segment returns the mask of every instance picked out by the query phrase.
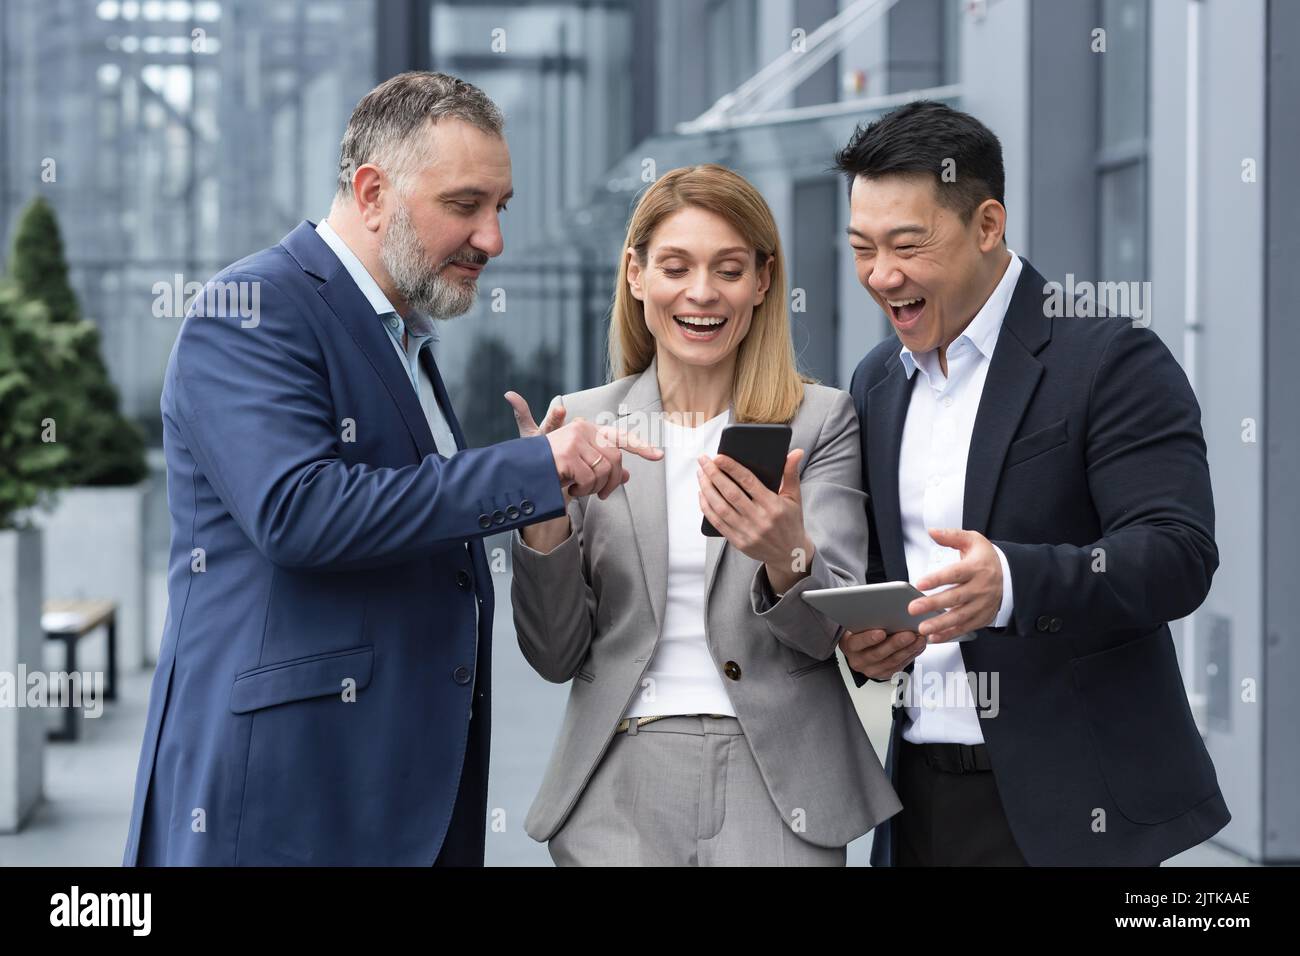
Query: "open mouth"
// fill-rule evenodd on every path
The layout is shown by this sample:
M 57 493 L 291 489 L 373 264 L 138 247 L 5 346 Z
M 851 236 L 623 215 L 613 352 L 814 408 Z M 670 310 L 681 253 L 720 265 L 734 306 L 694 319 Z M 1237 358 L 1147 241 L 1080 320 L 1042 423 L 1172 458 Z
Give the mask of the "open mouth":
M 926 301 L 922 296 L 913 298 L 893 299 L 886 300 L 892 322 L 896 328 L 906 331 L 915 325 L 923 313 Z
M 708 341 L 718 337 L 728 321 L 727 317 L 714 314 L 679 314 L 672 317 L 674 321 L 681 330 L 683 335 L 687 338 L 694 341 Z

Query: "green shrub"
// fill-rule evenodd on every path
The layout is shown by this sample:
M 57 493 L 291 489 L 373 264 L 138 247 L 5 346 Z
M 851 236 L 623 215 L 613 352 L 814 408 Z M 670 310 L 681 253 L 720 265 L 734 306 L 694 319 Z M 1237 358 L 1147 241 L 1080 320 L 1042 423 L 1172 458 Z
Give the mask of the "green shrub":
M 51 336 L 48 312 L 43 304 L 25 299 L 20 289 L 12 282 L 0 280 L 0 529 L 17 526 L 24 510 L 41 503 L 47 493 L 65 482 L 70 454 L 67 444 L 59 441 L 58 420 L 62 414 L 61 399 L 43 385 L 64 372 L 74 359 L 73 346 L 66 336 Z M 51 422 L 55 430 L 50 437 Z
M 121 414 L 119 396 L 102 358 L 99 330 L 93 323 L 81 319 L 77 301 L 68 279 L 68 269 L 57 219 L 50 205 L 39 196 L 25 208 L 16 226 L 9 265 L 11 276 L 25 297 L 43 303 L 45 330 L 65 348 L 73 350 L 74 359 L 59 377 L 35 383 L 35 387 L 57 391 L 58 397 L 50 400 L 60 408 L 57 423 L 58 442 L 68 450 L 60 466 L 60 483 L 72 485 L 121 485 L 139 483 L 147 474 L 144 439 L 140 429 Z

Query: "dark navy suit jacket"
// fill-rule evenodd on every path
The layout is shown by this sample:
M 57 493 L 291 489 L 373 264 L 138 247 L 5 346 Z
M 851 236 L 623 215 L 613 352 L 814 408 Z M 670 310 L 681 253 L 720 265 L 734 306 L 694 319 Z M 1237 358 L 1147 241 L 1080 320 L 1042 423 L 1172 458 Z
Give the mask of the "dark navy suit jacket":
M 1014 618 L 1006 629 L 985 629 L 961 648 L 967 671 L 999 674 L 999 712 L 980 721 L 1001 801 L 1021 853 L 1031 865 L 1150 865 L 1205 840 L 1230 820 L 1210 758 L 1192 718 L 1167 622 L 1186 616 L 1203 602 L 1218 564 L 1211 487 L 1197 401 L 1180 366 L 1156 334 L 1120 318 L 1053 318 L 1045 306 L 1045 279 L 1025 262 L 995 348 L 976 416 L 967 465 L 962 527 L 985 535 L 1005 552 L 1014 587 Z M 868 580 L 908 580 L 899 499 L 900 446 L 912 387 L 899 360 L 900 343 L 893 336 L 873 349 L 856 368 L 850 389 L 858 412 L 871 513 Z M 876 828 L 872 865 L 894 863 L 892 824 Z M 895 707 L 887 766 L 892 779 L 906 711 Z
M 280 243 L 230 266 L 212 281 L 258 283 L 261 313 L 253 319 L 213 314 L 201 296 L 183 324 L 168 363 L 161 403 L 172 531 L 167 619 L 151 695 L 125 855 L 125 864 L 432 864 L 447 837 L 464 765 L 474 762 L 476 793 L 463 795 L 471 825 L 481 829 L 485 815 L 493 588 L 480 537 L 564 513 L 562 495 L 547 439 L 538 436 L 440 457 L 413 388 L 376 313 L 311 223 L 303 222 Z M 436 367 L 426 350 L 425 365 L 458 444 L 465 442 Z

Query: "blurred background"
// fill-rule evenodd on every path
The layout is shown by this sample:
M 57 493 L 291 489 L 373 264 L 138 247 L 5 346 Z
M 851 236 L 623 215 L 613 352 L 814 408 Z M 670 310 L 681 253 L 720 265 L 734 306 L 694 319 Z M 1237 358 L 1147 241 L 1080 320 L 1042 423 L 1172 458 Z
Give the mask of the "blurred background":
M 380 80 L 409 68 L 450 71 L 482 87 L 505 111 L 517 193 L 503 221 L 507 250 L 483 275 L 478 306 L 442 330 L 437 357 L 472 445 L 516 434 L 501 392 L 514 387 L 538 409 L 554 394 L 604 382 L 607 318 L 622 235 L 637 192 L 665 170 L 698 162 L 722 162 L 752 179 L 773 206 L 790 260 L 795 343 L 804 371 L 841 388 L 866 350 L 891 332 L 851 267 L 844 184 L 827 168 L 856 125 L 914 98 L 939 99 L 976 114 L 1001 137 L 1007 170 L 1008 244 L 1052 280 L 1145 283 L 1149 322 L 1182 363 L 1201 401 L 1216 497 L 1221 565 L 1205 606 L 1174 628 L 1187 689 L 1234 819 L 1215 839 L 1172 862 L 1233 865 L 1300 861 L 1300 748 L 1295 744 L 1300 517 L 1293 478 L 1300 466 L 1299 385 L 1287 365 L 1300 353 L 1293 303 L 1300 297 L 1300 185 L 1291 170 L 1300 151 L 1300 4 L 1284 0 L 571 0 L 0 0 L 0 377 L 0 672 L 37 659 L 45 668 L 104 672 L 115 692 L 100 716 L 0 705 L 0 864 L 116 865 L 121 860 L 151 672 L 163 626 L 168 527 L 158 405 L 164 367 L 193 283 L 328 212 L 342 131 L 357 100 Z M 505 831 L 488 833 L 488 864 L 550 864 L 521 828 L 556 732 L 567 688 L 547 685 L 524 664 L 510 629 L 508 547 L 490 538 L 498 600 L 491 807 L 505 810 Z M 94 441 L 61 457 L 17 434 L 13 424 L 53 395 Z M 889 699 L 878 684 L 853 692 L 864 722 L 883 758 Z M 869 836 L 850 847 L 850 863 L 866 864 Z M 506 309 L 493 311 L 493 290 L 504 290 Z

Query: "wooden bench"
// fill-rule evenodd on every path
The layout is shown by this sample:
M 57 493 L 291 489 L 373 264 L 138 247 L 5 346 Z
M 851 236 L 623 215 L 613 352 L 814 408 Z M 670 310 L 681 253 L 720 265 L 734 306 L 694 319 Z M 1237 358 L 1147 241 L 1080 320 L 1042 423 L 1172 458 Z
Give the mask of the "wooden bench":
M 107 630 L 107 660 L 104 695 L 106 701 L 116 700 L 116 665 L 117 649 L 116 616 L 117 605 L 113 601 L 102 599 L 49 599 L 43 603 L 42 626 L 46 639 L 61 641 L 64 645 L 64 671 L 70 674 L 77 671 L 77 641 L 103 625 Z M 49 732 L 49 740 L 76 740 L 78 725 L 76 713 L 70 702 L 64 709 L 63 730 Z

